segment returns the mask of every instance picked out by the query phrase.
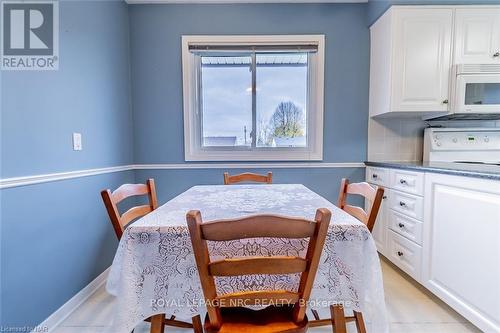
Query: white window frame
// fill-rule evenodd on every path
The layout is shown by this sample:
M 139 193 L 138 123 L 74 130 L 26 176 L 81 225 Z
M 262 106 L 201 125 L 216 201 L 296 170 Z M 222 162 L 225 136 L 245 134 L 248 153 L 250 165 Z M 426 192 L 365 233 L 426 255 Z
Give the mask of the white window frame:
M 182 36 L 183 105 L 184 111 L 184 135 L 185 161 L 314 161 L 319 161 L 323 159 L 323 124 L 324 102 L 324 53 L 325 35 L 219 35 L 215 36 L 201 35 Z M 217 147 L 201 148 L 200 127 L 199 104 L 197 100 L 198 79 L 197 74 L 197 57 L 189 49 L 190 45 L 199 45 L 225 45 L 229 46 L 240 45 L 317 45 L 317 51 L 314 55 L 314 60 L 309 63 L 309 86 L 307 112 L 307 147 L 273 147 L 249 148 Z

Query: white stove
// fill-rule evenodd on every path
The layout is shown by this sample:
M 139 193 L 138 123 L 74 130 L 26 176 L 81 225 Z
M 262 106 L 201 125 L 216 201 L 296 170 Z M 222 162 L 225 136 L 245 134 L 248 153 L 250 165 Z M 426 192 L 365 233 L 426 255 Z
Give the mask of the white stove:
M 424 134 L 424 147 L 423 160 L 430 162 L 448 162 L 474 164 L 483 164 L 500 166 L 500 128 L 426 128 Z

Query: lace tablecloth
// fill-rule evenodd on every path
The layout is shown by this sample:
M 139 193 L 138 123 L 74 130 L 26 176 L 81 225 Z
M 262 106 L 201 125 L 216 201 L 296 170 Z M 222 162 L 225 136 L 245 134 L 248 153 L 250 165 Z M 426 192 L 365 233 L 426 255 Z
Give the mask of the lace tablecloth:
M 202 293 L 185 217 L 187 211 L 194 209 L 200 210 L 204 221 L 262 213 L 272 213 L 300 217 L 313 220 L 317 208 L 327 208 L 332 211 L 332 218 L 320 262 L 311 297 L 310 307 L 323 312 L 331 304 L 343 302 L 346 308 L 362 311 L 369 331 L 374 332 L 387 332 L 384 296 L 380 263 L 371 234 L 364 225 L 322 197 L 302 185 L 287 184 L 283 185 L 225 185 L 195 186 L 165 204 L 126 228 L 118 247 L 107 282 L 107 291 L 117 297 L 114 315 L 114 329 L 119 332 L 129 332 L 141 321 L 157 313 L 164 313 L 188 320 L 195 314 L 205 312 Z M 298 240 L 262 238 L 209 243 L 212 259 L 219 257 L 233 257 L 249 255 L 273 255 L 304 256 L 308 240 Z M 217 278 L 217 287 L 220 293 L 261 289 L 263 285 L 270 289 L 295 289 L 298 284 L 298 274 L 273 276 L 248 275 L 241 277 L 231 277 Z

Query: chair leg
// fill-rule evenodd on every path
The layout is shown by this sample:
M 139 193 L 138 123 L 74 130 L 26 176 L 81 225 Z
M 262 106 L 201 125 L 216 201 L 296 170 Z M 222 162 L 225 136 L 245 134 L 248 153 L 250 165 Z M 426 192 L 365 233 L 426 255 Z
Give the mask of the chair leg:
M 203 333 L 203 326 L 202 324 L 200 315 L 195 315 L 197 316 L 192 317 L 192 321 L 194 333 Z
M 320 319 L 319 315 L 317 311 L 313 309 L 311 309 L 311 311 L 315 319 L 316 320 L 320 320 Z
M 333 330 L 334 333 L 347 333 L 346 321 L 343 306 L 341 305 L 331 305 L 330 308 Z
M 357 331 L 359 333 L 366 333 L 366 330 L 362 314 L 361 312 L 354 311 L 355 323 L 356 323 Z
M 165 314 L 158 314 L 151 317 L 151 326 L 150 333 L 164 333 L 164 326 Z

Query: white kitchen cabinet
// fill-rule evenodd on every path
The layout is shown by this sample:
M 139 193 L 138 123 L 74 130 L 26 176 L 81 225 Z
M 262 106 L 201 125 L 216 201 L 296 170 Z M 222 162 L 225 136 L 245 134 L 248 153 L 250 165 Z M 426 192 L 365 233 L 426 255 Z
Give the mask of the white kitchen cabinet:
M 375 224 L 372 233 L 375 244 L 379 253 L 386 255 L 387 241 L 387 233 L 389 220 L 388 219 L 388 209 L 391 192 L 389 188 L 388 189 L 390 183 L 391 175 L 390 169 L 373 167 L 366 167 L 366 181 L 372 185 L 384 188 L 384 193 Z M 372 203 L 366 200 L 365 203 L 365 209 L 368 210 Z
M 391 106 L 394 111 L 416 112 L 431 111 L 447 111 L 449 98 L 449 82 L 451 74 L 451 48 L 453 9 L 399 9 L 395 11 L 393 35 L 394 42 L 393 51 L 393 88 Z
M 452 53 L 453 8 L 434 8 L 403 6 L 393 6 L 371 27 L 370 84 L 370 116 L 386 114 L 411 115 L 422 115 L 434 112 L 448 112 L 448 102 L 450 98 L 451 57 Z
M 425 216 L 423 226 L 423 254 L 422 283 L 436 295 L 485 332 L 500 332 L 500 181 L 471 178 L 430 173 L 425 174 Z
M 455 22 L 455 63 L 460 64 L 500 64 L 500 7 L 495 6 L 493 7 L 467 8 L 460 8 L 456 9 Z
M 372 236 L 375 242 L 378 252 L 384 254 L 386 253 L 387 236 L 388 224 L 389 220 L 387 216 L 388 212 L 387 206 L 389 201 L 390 191 L 387 187 L 383 190 L 385 190 L 374 227 L 372 231 Z M 365 208 L 368 209 L 372 202 L 367 202 Z
M 385 188 L 384 196 L 372 234 L 378 251 L 388 259 L 416 280 L 420 282 L 421 252 L 421 242 L 423 207 L 423 195 L 424 173 L 406 170 L 375 167 L 367 167 L 366 172 L 367 183 Z M 367 207 L 372 203 L 366 202 Z
M 378 249 L 386 258 L 428 289 L 475 325 L 485 332 L 500 332 L 500 181 L 468 177 L 454 176 L 429 172 L 418 172 L 401 169 L 369 166 L 366 170 L 367 181 L 374 185 L 383 186 L 388 197 L 382 205 L 372 234 Z

